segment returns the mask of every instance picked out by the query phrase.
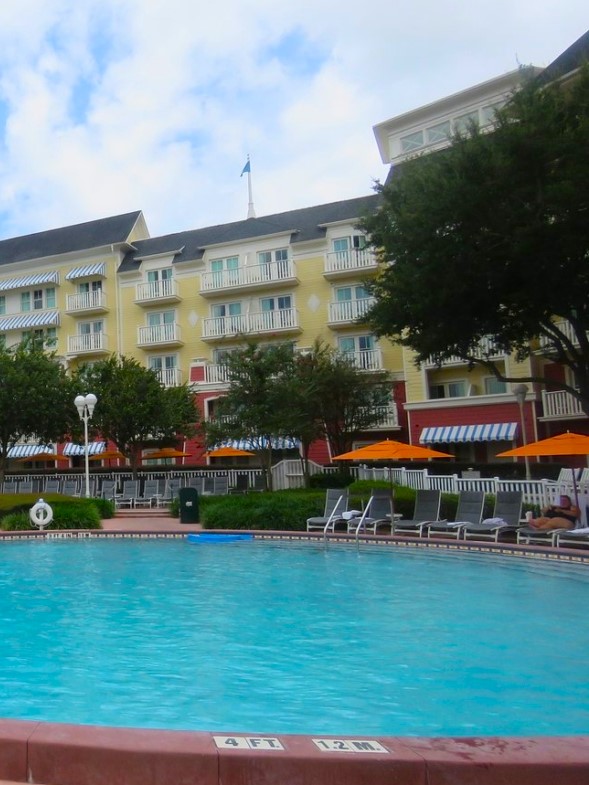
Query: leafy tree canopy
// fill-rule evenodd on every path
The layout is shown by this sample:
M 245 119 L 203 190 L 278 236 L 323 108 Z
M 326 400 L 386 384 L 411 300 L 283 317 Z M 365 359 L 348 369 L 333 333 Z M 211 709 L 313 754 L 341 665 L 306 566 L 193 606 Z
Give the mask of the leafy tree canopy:
M 456 355 L 486 365 L 500 380 L 509 381 L 480 349 L 479 341 L 488 336 L 497 348 L 524 358 L 536 350 L 570 368 L 576 383 L 566 388 L 581 401 L 589 414 L 589 172 L 589 70 L 586 66 L 572 83 L 539 88 L 533 81 L 516 93 L 498 115 L 492 134 L 473 127 L 444 151 L 416 158 L 401 165 L 386 185 L 376 185 L 382 197 L 381 207 L 362 224 L 385 259 L 384 271 L 372 288 L 377 300 L 368 318 L 374 331 L 413 349 L 418 363 L 433 355 L 441 360 Z M 546 381 L 541 367 L 522 381 Z
M 162 386 L 155 372 L 146 368 L 133 358 L 113 355 L 107 359 L 81 369 L 75 376 L 73 382 L 78 392 L 84 394 L 92 391 L 97 397 L 98 401 L 90 424 L 94 432 L 115 443 L 118 449 L 129 458 L 134 474 L 138 467 L 143 449 L 147 446 L 174 443 L 180 435 L 189 436 L 193 433 L 198 416 L 193 394 L 186 385 L 167 388 Z
M 55 354 L 44 350 L 42 342 L 30 340 L 9 348 L 0 346 L 0 476 L 4 476 L 8 451 L 17 441 L 36 440 L 42 444 L 49 444 L 62 439 L 69 431 L 77 417 L 73 401 L 72 387 L 63 367 L 57 360 Z

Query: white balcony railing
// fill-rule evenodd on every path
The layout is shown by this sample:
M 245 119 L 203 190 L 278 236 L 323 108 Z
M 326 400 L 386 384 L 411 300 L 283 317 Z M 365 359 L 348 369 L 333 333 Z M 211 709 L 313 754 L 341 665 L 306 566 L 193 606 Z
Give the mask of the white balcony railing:
M 342 323 L 350 323 L 364 316 L 375 302 L 375 298 L 369 297 L 355 300 L 338 302 L 333 302 L 329 304 L 329 322 L 333 324 Z
M 349 359 L 359 370 L 372 371 L 382 370 L 383 366 L 382 355 L 380 349 L 375 349 L 371 350 L 364 350 L 356 352 L 345 352 L 345 357 Z
M 100 332 L 77 335 L 68 337 L 68 353 L 73 354 L 94 353 L 107 351 L 108 347 L 108 341 L 107 336 L 103 333 Z
M 292 260 L 285 260 L 268 264 L 245 266 L 232 270 L 213 271 L 203 273 L 201 277 L 201 292 L 207 292 L 245 286 L 260 285 L 268 283 L 277 283 L 281 281 L 292 280 L 295 276 Z
M 473 354 L 474 357 L 489 359 L 499 359 L 505 357 L 504 351 L 496 346 L 490 337 L 484 337 L 479 341 L 476 349 Z M 443 360 L 441 364 L 443 366 L 465 364 L 468 362 L 463 358 L 458 356 L 451 356 Z M 437 367 L 439 364 L 436 357 L 432 355 L 428 357 L 424 364 L 425 367 Z
M 377 259 L 373 252 L 366 249 L 348 249 L 350 250 L 328 253 L 326 256 L 324 272 L 327 274 L 332 273 L 338 273 L 357 270 L 371 270 L 377 268 Z
M 180 343 L 180 326 L 176 323 L 171 323 L 154 326 L 146 326 L 138 328 L 138 346 L 161 344 Z
M 570 323 L 570 322 L 563 320 L 555 322 L 555 325 L 568 339 L 574 346 L 578 346 L 579 344 L 578 338 Z M 550 349 L 552 345 L 550 341 L 546 336 L 542 335 L 539 342 L 541 350 L 545 351 Z
M 165 387 L 172 387 L 179 386 L 182 382 L 181 378 L 182 374 L 180 368 L 167 368 L 163 369 L 155 369 L 160 382 Z
M 228 381 L 228 372 L 226 366 L 218 364 L 213 364 L 204 366 L 204 383 L 211 384 L 226 384 Z
M 372 425 L 366 430 L 384 430 L 399 427 L 399 421 L 397 405 L 393 404 L 392 405 L 380 407 L 376 407 L 376 412 L 380 417 L 379 422 Z
M 159 300 L 169 298 L 177 298 L 177 288 L 175 279 L 165 279 L 137 284 L 136 289 L 136 302 Z
M 298 312 L 291 308 L 240 315 L 208 318 L 203 320 L 203 338 L 221 338 L 229 335 L 274 332 L 298 329 Z
M 572 417 L 581 417 L 586 416 L 581 406 L 580 401 L 568 392 L 563 390 L 553 391 L 547 391 L 543 390 L 542 395 L 543 418 L 552 419 L 564 419 Z
M 102 290 L 81 293 L 67 296 L 67 303 L 66 307 L 68 311 L 75 312 L 106 309 L 106 295 Z

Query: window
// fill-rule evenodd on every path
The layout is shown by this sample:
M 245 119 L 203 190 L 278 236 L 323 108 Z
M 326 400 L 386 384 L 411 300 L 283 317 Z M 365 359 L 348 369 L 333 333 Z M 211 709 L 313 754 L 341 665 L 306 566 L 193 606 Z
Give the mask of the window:
M 370 294 L 364 286 L 358 285 L 359 286 L 337 288 L 335 293 L 337 302 L 350 302 L 353 300 L 362 300 L 370 297 Z
M 2 349 L 6 347 L 6 334 L 0 334 L 0 348 L 2 348 Z
M 460 133 L 469 133 L 473 123 L 479 126 L 479 120 L 478 111 L 473 111 L 454 118 L 453 123 L 454 131 Z
M 271 251 L 258 252 L 258 264 L 265 269 L 262 273 L 268 278 L 285 278 L 288 274 L 288 249 L 284 248 Z
M 51 287 L 44 290 L 43 289 L 33 290 L 31 299 L 31 291 L 27 291 L 21 292 L 21 312 L 27 312 L 33 310 L 41 310 L 45 308 L 56 308 L 56 301 L 55 288 Z M 32 309 L 31 306 L 31 301 L 32 299 Z
M 211 271 L 213 274 L 214 285 L 219 286 L 238 283 L 239 256 L 232 256 L 226 258 L 216 259 L 211 261 Z
M 422 147 L 424 143 L 423 131 L 420 130 L 404 136 L 400 138 L 401 145 L 401 149 L 403 153 L 411 152 Z
M 156 372 L 161 383 L 167 387 L 176 385 L 177 381 L 177 355 L 161 355 L 148 357 L 149 368 Z
M 0 299 L 0 314 L 5 314 L 6 312 L 5 308 L 6 306 L 5 296 L 1 294 Z
M 79 335 L 86 335 L 103 333 L 103 328 L 104 324 L 102 320 L 96 320 L 98 321 L 84 322 L 79 323 Z
M 356 366 L 364 370 L 376 369 L 377 365 L 376 348 L 374 336 L 370 335 L 361 335 L 359 336 L 347 336 L 338 338 L 338 347 L 340 352 L 350 357 Z
M 32 341 L 41 343 L 46 347 L 54 347 L 57 343 L 57 332 L 55 327 L 49 327 L 45 329 L 39 329 L 24 331 L 21 334 L 21 339 L 23 342 L 32 340 Z
M 440 384 L 436 384 L 430 385 L 430 399 L 436 399 L 462 397 L 466 396 L 466 383 L 463 379 L 458 381 L 453 381 Z
M 94 281 L 86 282 L 82 282 L 78 284 L 78 294 L 88 294 L 91 292 L 97 292 L 102 291 L 102 280 L 96 280 Z
M 260 299 L 260 307 L 262 312 L 266 312 L 278 310 L 286 310 L 292 308 L 291 295 L 284 295 L 286 296 L 272 297 L 268 297 Z
M 502 394 L 507 392 L 506 383 L 499 380 L 495 377 L 486 377 L 484 380 L 484 384 L 485 394 Z
M 429 127 L 426 130 L 427 144 L 434 144 L 440 142 L 445 142 L 451 137 L 451 129 L 450 122 L 448 121 Z
M 168 311 L 158 312 L 150 312 L 147 316 L 148 327 L 156 327 L 173 324 L 175 320 L 175 313 L 172 309 Z
M 219 304 L 211 306 L 211 315 L 215 318 L 220 318 L 228 316 L 241 316 L 241 302 L 233 302 L 231 303 Z
M 173 272 L 171 267 L 158 270 L 151 270 L 147 272 L 147 282 L 154 282 L 170 280 L 172 279 Z
M 364 235 L 355 234 L 355 235 L 338 238 L 334 238 L 332 242 L 333 251 L 337 253 L 345 253 L 353 249 L 356 250 L 361 250 L 365 248 L 366 243 L 366 239 Z
M 494 122 L 496 118 L 496 114 L 499 109 L 504 105 L 504 102 L 500 101 L 493 104 L 482 107 L 481 112 L 481 121 L 483 126 L 488 125 Z

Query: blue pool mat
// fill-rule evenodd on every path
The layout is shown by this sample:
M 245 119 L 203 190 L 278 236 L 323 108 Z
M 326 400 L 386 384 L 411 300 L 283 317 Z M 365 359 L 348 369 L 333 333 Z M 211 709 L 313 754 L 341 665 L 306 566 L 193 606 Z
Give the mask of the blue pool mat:
M 252 534 L 223 534 L 203 533 L 201 534 L 187 534 L 187 541 L 194 543 L 222 543 L 249 540 L 253 540 L 254 538 Z

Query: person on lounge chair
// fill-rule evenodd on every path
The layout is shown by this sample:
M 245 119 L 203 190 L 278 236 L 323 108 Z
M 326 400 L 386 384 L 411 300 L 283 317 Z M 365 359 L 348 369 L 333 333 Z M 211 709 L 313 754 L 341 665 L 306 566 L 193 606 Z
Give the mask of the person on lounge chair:
M 528 525 L 533 528 L 541 530 L 564 529 L 569 529 L 574 528 L 580 515 L 580 509 L 573 504 L 570 497 L 566 495 L 561 495 L 559 501 L 559 505 L 551 505 L 543 510 L 543 515 L 537 518 L 530 520 Z

